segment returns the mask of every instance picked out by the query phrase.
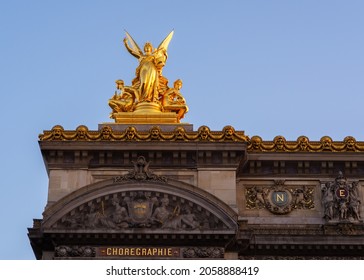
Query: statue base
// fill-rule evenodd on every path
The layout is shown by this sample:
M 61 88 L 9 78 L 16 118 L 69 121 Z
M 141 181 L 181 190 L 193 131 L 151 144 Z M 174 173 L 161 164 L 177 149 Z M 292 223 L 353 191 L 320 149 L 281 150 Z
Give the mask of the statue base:
M 111 116 L 115 121 L 115 123 L 122 124 L 177 124 L 178 122 L 176 113 L 170 112 L 147 112 L 149 113 L 141 112 L 121 112 L 119 113 L 115 113 Z
M 136 105 L 134 112 L 123 112 L 113 113 L 112 116 L 116 123 L 121 124 L 175 124 L 179 123 L 176 112 L 162 112 L 162 107 L 159 103 L 151 102 L 143 102 Z
M 131 127 L 135 127 L 136 128 L 138 132 L 145 132 L 149 131 L 154 127 L 158 127 L 164 132 L 172 132 L 177 128 L 179 127 L 183 127 L 185 131 L 189 132 L 193 132 L 193 125 L 188 123 L 168 124 L 139 124 L 131 123 L 133 124 L 115 123 L 102 123 L 98 125 L 98 130 L 101 131 L 104 126 L 108 126 L 112 128 L 113 131 L 122 132 L 124 132 L 127 128 Z

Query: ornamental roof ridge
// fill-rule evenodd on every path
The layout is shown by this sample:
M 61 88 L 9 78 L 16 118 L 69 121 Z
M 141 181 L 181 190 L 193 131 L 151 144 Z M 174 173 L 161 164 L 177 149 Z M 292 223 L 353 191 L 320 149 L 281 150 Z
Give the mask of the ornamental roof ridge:
M 281 135 L 275 137 L 270 141 L 265 141 L 259 136 L 253 136 L 249 139 L 247 151 L 252 152 L 364 152 L 364 141 L 357 141 L 354 137 L 350 136 L 345 137 L 342 141 L 333 141 L 331 137 L 327 136 L 323 136 L 319 141 L 311 141 L 308 137 L 304 136 L 299 136 L 296 141 L 288 141 Z
M 161 142 L 166 141 L 205 142 L 237 142 L 246 143 L 250 141 L 249 137 L 245 135 L 244 131 L 237 131 L 230 125 L 226 126 L 220 131 L 211 131 L 209 127 L 205 126 L 201 126 L 197 131 L 188 131 L 182 126 L 177 126 L 172 130 L 164 131 L 157 125 L 153 126 L 148 130 L 139 130 L 134 126 L 130 126 L 122 131 L 117 131 L 107 124 L 98 130 L 89 130 L 87 126 L 83 125 L 78 126 L 75 130 L 65 130 L 61 125 L 56 125 L 50 130 L 46 130 L 38 136 L 40 141 L 139 141 L 152 141 Z
M 256 135 L 251 137 L 247 136 L 244 131 L 238 131 L 229 125 L 225 126 L 221 131 L 211 131 L 209 127 L 204 125 L 199 127 L 197 131 L 188 131 L 182 126 L 177 126 L 172 130 L 168 130 L 164 131 L 160 126 L 156 125 L 152 126 L 149 130 L 139 130 L 134 126 L 128 126 L 122 131 L 117 131 L 108 125 L 103 126 L 98 130 L 89 130 L 87 126 L 83 125 L 78 126 L 75 130 L 66 130 L 60 125 L 56 125 L 50 130 L 46 130 L 38 136 L 40 141 L 129 141 L 146 142 L 150 141 L 161 142 L 167 141 L 172 142 L 180 141 L 189 142 L 234 142 L 247 143 L 247 151 L 250 152 L 364 152 L 364 141 L 358 141 L 352 136 L 347 136 L 341 141 L 333 141 L 331 137 L 327 136 L 321 137 L 319 141 L 312 141 L 306 136 L 300 136 L 294 141 L 286 140 L 284 136 L 278 135 L 272 140 L 263 140 L 260 136 Z

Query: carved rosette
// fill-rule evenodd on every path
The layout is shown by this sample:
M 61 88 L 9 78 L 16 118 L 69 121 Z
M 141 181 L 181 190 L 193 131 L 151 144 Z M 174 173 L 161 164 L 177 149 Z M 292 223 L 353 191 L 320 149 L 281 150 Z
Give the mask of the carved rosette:
M 246 195 L 246 209 L 266 209 L 275 214 L 281 215 L 290 213 L 293 209 L 311 209 L 315 207 L 314 200 L 314 187 L 304 186 L 301 187 L 285 186 L 283 180 L 277 180 L 273 186 L 251 186 L 246 188 L 245 197 Z

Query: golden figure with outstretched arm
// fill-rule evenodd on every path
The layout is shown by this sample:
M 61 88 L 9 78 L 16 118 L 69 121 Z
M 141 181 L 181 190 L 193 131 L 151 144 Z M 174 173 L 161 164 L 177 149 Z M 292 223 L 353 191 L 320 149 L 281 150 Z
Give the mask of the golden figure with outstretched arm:
M 166 63 L 167 57 L 167 49 L 170 41 L 173 35 L 173 30 L 162 42 L 157 49 L 153 50 L 153 46 L 148 42 L 144 45 L 144 53 L 130 35 L 126 31 L 126 38 L 124 38 L 124 44 L 129 53 L 135 57 L 139 60 L 139 65 L 136 70 L 136 78 L 132 81 L 132 86 L 138 89 L 139 96 L 138 97 L 138 102 L 158 102 L 159 95 L 158 91 L 159 85 L 159 78 L 161 77 L 162 69 Z

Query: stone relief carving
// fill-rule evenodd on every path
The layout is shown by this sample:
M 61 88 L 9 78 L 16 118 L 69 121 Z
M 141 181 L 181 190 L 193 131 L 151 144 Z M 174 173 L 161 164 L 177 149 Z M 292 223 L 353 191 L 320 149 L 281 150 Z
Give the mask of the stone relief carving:
M 149 166 L 150 162 L 147 162 L 145 158 L 143 156 L 139 156 L 136 162 L 132 161 L 133 166 L 134 164 L 134 169 L 129 171 L 128 174 L 121 176 L 114 177 L 114 182 L 128 181 L 133 180 L 149 180 L 156 181 L 167 182 L 167 178 L 164 176 L 160 176 L 153 173 L 149 168 Z
M 275 185 L 271 186 L 252 186 L 246 188 L 246 209 L 262 209 L 264 208 L 275 214 L 286 214 L 290 213 L 293 209 L 311 209 L 315 207 L 314 200 L 314 187 L 307 186 L 297 187 L 289 186 L 285 186 L 285 180 L 275 180 Z
M 65 258 L 66 257 L 95 257 L 96 255 L 96 251 L 94 247 L 84 246 L 71 246 L 73 247 L 67 246 L 57 246 L 55 249 L 55 257 Z
M 89 246 L 69 246 L 64 245 L 55 247 L 55 258 L 92 258 L 96 257 L 96 252 L 97 248 Z M 218 258 L 224 258 L 224 249 L 221 247 L 191 247 L 187 248 L 183 248 L 182 254 L 183 258 L 207 258 L 211 259 Z
M 328 222 L 336 222 L 340 221 L 347 222 L 356 222 L 361 221 L 360 207 L 361 201 L 360 199 L 358 182 L 348 183 L 342 172 L 339 172 L 337 178 L 332 182 L 328 182 L 322 185 L 321 189 L 322 195 L 322 203 L 324 210 L 324 219 Z
M 128 191 L 102 197 L 81 205 L 67 214 L 52 227 L 61 228 L 88 229 L 108 229 L 119 230 L 131 228 L 140 228 L 180 230 L 226 229 L 226 225 L 214 215 L 202 207 L 182 198 L 157 192 L 143 191 Z
M 224 256 L 224 249 L 219 247 L 195 247 L 191 248 L 188 248 L 184 249 L 183 253 L 183 257 L 186 258 L 223 258 Z

